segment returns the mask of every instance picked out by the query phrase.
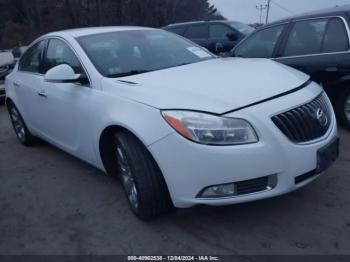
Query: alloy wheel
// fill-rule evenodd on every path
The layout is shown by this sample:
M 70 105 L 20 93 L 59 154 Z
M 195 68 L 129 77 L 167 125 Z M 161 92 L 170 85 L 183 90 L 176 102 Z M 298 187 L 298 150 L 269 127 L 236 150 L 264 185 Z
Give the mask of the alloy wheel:
M 116 151 L 121 180 L 129 202 L 131 206 L 134 210 L 137 210 L 139 206 L 138 195 L 138 193 L 134 177 L 133 176 L 130 165 L 129 164 L 125 153 L 123 149 L 119 146 L 118 145 Z
M 25 127 L 23 121 L 20 116 L 19 113 L 16 108 L 12 107 L 11 106 L 10 114 L 11 118 L 15 131 L 16 134 L 18 138 L 21 142 L 24 142 L 25 138 Z

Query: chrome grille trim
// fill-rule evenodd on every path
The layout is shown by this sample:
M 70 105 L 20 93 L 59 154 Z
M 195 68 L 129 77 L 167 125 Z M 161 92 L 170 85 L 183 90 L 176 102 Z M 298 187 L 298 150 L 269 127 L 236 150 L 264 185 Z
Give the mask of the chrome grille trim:
M 323 91 L 321 94 L 312 101 L 308 103 L 283 113 L 272 117 L 272 120 L 274 123 L 282 132 L 288 139 L 295 143 L 299 144 L 308 142 L 316 140 L 324 136 L 327 132 L 331 126 L 332 122 L 332 111 L 326 95 Z

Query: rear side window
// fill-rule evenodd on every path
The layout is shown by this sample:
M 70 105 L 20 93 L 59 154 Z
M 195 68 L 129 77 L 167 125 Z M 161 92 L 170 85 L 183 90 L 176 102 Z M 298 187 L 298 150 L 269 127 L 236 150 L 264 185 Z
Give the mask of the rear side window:
M 294 24 L 289 36 L 285 49 L 284 56 L 294 56 L 310 54 L 314 54 L 321 53 L 324 36 L 326 31 L 328 19 L 317 19 L 312 20 L 297 22 Z
M 177 27 L 179 28 L 170 28 L 166 29 L 166 30 L 171 32 L 182 36 L 184 34 L 185 28 Z
M 45 41 L 41 41 L 33 46 L 25 53 L 20 61 L 19 66 L 19 70 L 22 71 L 34 73 L 40 73 L 42 68 L 42 56 L 45 45 Z
M 337 52 L 348 51 L 349 49 L 349 41 L 347 32 L 344 24 L 342 20 L 338 18 L 334 18 L 329 21 L 324 39 L 323 48 L 323 53 Z
M 67 64 L 72 67 L 75 73 L 78 74 L 82 74 L 83 70 L 81 65 L 78 59 L 75 54 L 69 46 L 64 42 L 60 40 L 56 39 L 52 39 L 49 41 L 49 45 L 46 53 L 45 66 L 45 71 L 47 71 L 56 66 L 62 64 Z
M 283 30 L 284 25 L 277 26 L 262 30 L 254 34 L 245 41 L 240 44 L 235 51 L 234 55 L 239 57 L 252 58 L 272 58 L 274 50 Z
M 202 24 L 204 25 L 197 25 L 189 26 L 184 35 L 186 38 L 193 39 L 204 39 L 208 37 L 208 28 L 206 24 Z
M 346 29 L 343 22 L 340 18 L 333 18 L 331 19 L 316 19 L 298 22 L 295 23 L 289 36 L 285 50 L 284 56 L 294 56 L 326 53 L 348 51 L 349 49 L 349 41 Z

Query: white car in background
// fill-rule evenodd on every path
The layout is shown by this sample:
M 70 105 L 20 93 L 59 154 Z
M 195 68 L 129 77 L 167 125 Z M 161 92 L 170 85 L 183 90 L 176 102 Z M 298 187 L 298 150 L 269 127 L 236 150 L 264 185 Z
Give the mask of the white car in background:
M 172 207 L 185 208 L 199 204 L 212 205 L 229 205 L 277 196 L 298 189 L 320 176 L 338 157 L 338 141 L 336 121 L 331 103 L 321 87 L 310 81 L 308 75 L 272 61 L 259 59 L 218 58 L 196 44 L 170 33 L 160 30 L 135 27 L 108 27 L 70 30 L 48 34 L 34 41 L 6 80 L 7 105 L 18 140 L 26 146 L 33 145 L 37 137 L 43 139 L 69 153 L 112 175 L 119 174 L 132 210 L 140 219 L 151 219 L 167 211 Z
M 13 62 L 14 58 L 11 52 L 9 51 L 0 51 L 0 103 L 2 103 L 4 101 L 5 97 L 5 87 L 3 82 L 4 76 L 8 74 L 9 70 L 9 66 L 14 63 Z

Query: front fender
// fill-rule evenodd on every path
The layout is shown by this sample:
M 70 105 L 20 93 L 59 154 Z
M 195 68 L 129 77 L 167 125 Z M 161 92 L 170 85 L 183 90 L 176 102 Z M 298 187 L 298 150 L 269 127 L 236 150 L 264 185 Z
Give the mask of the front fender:
M 104 130 L 112 126 L 120 127 L 130 132 L 134 135 L 147 147 L 175 132 L 165 121 L 161 115 L 160 110 L 134 101 L 124 98 L 100 92 L 96 100 L 101 102 L 95 117 L 97 126 L 96 131 L 94 134 L 94 146 L 96 155 L 101 169 L 105 169 L 103 167 L 100 151 L 100 140 Z

